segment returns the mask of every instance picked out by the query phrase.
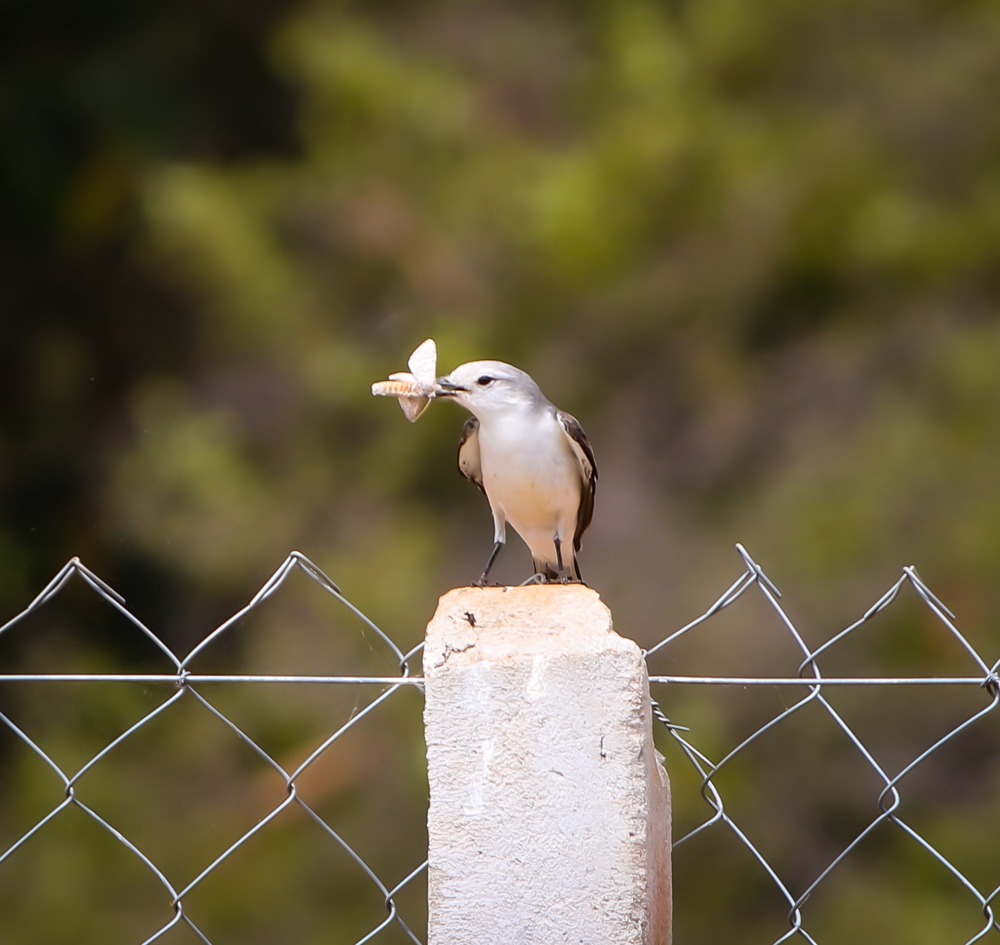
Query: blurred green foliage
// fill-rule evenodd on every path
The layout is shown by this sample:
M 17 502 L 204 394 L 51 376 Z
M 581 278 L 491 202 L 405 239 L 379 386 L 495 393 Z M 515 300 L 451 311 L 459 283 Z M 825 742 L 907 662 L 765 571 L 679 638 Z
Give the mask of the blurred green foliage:
M 1000 8 L 991 0 L 774 1 L 596 0 L 583 4 L 203 1 L 13 3 L 0 10 L 0 280 L 4 307 L 0 343 L 0 616 L 16 614 L 69 556 L 77 555 L 128 597 L 130 607 L 177 648 L 191 645 L 244 602 L 293 546 L 305 551 L 406 648 L 416 642 L 440 592 L 479 573 L 492 533 L 486 503 L 453 472 L 459 412 L 436 406 L 412 428 L 390 402 L 371 399 L 368 384 L 398 369 L 423 337 L 437 338 L 443 369 L 480 356 L 509 359 L 533 373 L 551 398 L 580 417 L 595 446 L 601 474 L 595 519 L 583 549 L 583 572 L 613 606 L 619 630 L 648 644 L 704 608 L 740 569 L 731 543 L 742 540 L 784 589 L 815 643 L 853 619 L 913 562 L 989 658 L 985 628 L 1000 605 L 1000 411 L 1000 265 L 1000 109 Z M 926 624 L 917 618 L 856 659 L 911 666 Z M 514 538 L 495 572 L 500 579 L 522 580 L 530 559 Z M 754 634 L 740 627 L 726 640 L 726 652 L 755 660 Z M 935 942 L 934 923 L 916 917 L 901 940 Z M 123 642 L 112 643 L 126 665 L 136 659 Z

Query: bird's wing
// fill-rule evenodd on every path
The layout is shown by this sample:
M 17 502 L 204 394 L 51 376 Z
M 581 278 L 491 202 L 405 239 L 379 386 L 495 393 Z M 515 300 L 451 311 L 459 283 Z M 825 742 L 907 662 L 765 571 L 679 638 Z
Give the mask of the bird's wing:
M 458 448 L 458 465 L 460 474 L 471 481 L 485 494 L 483 480 L 479 439 L 479 420 L 475 417 L 470 417 L 464 426 Z
M 557 411 L 556 417 L 568 439 L 570 445 L 580 464 L 582 481 L 581 499 L 574 539 L 574 549 L 580 550 L 582 536 L 592 519 L 598 473 L 592 447 L 587 436 L 579 422 L 571 415 L 562 411 Z

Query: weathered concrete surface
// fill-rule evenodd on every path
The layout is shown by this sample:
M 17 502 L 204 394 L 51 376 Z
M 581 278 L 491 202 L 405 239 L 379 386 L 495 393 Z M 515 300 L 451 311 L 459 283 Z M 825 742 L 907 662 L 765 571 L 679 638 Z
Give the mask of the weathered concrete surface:
M 671 914 L 669 785 L 652 746 L 649 691 L 644 661 L 637 646 L 613 633 L 610 613 L 594 591 L 580 585 L 544 585 L 519 588 L 461 588 L 444 595 L 427 631 L 424 665 L 426 681 L 426 732 L 430 783 L 429 838 L 429 945 L 669 945 Z

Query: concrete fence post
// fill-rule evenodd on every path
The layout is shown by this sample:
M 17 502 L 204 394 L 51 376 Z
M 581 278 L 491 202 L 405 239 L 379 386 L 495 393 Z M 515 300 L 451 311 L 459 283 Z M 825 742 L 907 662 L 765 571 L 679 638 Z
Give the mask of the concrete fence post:
M 652 746 L 650 702 L 645 665 L 638 647 L 613 632 L 610 612 L 593 590 L 580 585 L 543 585 L 526 587 L 462 588 L 445 594 L 428 628 L 424 656 L 426 691 L 425 721 L 430 785 L 429 834 L 429 945 L 671 945 L 670 809 L 668 780 Z

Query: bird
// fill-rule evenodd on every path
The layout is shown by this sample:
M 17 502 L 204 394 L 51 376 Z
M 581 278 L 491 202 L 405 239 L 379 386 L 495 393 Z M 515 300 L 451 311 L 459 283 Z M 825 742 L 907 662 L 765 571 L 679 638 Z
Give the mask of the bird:
M 481 360 L 464 363 L 436 381 L 435 397 L 451 398 L 473 414 L 464 426 L 458 449 L 458 471 L 486 494 L 495 525 L 493 548 L 477 585 L 483 586 L 506 538 L 506 524 L 510 524 L 526 543 L 533 559 L 535 581 L 583 582 L 577 557 L 583 534 L 592 520 L 598 474 L 593 449 L 580 423 L 571 415 L 558 409 L 547 399 L 530 375 L 509 363 L 493 360 Z

